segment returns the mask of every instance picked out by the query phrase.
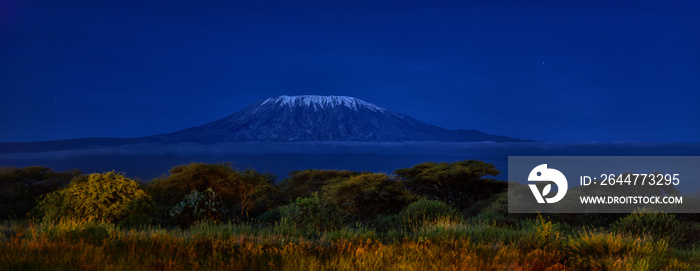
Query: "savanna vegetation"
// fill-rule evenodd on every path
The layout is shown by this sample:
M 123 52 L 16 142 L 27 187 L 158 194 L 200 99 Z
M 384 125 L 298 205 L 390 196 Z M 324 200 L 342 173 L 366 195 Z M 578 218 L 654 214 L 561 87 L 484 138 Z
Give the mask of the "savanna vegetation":
M 409 270 L 700 270 L 700 222 L 697 216 L 666 214 L 508 214 L 507 209 L 507 183 L 490 178 L 500 173 L 494 166 L 480 161 L 464 161 L 452 163 L 425 163 L 389 174 L 330 170 L 293 171 L 288 178 L 278 182 L 274 176 L 250 169 L 239 171 L 226 164 L 195 163 L 173 167 L 167 175 L 145 182 L 130 179 L 117 172 L 83 174 L 77 171 L 57 172 L 41 167 L 0 169 L 0 270 L 48 269 L 93 270 L 115 269 L 138 270 L 151 269 L 310 270 L 402 269 Z

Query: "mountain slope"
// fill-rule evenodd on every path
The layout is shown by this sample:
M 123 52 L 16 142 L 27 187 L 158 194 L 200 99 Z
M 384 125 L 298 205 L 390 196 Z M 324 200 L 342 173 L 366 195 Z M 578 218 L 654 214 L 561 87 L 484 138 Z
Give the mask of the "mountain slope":
M 156 141 L 213 143 L 239 141 L 278 141 L 285 142 L 308 141 L 380 141 L 384 142 L 415 141 L 452 141 L 456 142 L 475 141 L 491 141 L 500 142 L 520 140 L 507 137 L 490 135 L 474 130 L 450 130 L 418 121 L 405 115 L 397 113 L 353 97 L 337 96 L 322 96 L 307 95 L 303 96 L 283 96 L 271 98 L 255 103 L 225 118 L 196 127 L 168 134 L 154 136 L 149 138 Z
M 181 143 L 190 142 L 207 144 L 254 141 L 263 142 L 341 141 L 384 142 L 419 141 L 464 142 L 476 141 L 517 142 L 526 141 L 503 136 L 490 135 L 476 130 L 450 130 L 415 120 L 410 117 L 355 98 L 342 96 L 322 96 L 307 95 L 303 96 L 280 96 L 257 102 L 227 117 L 199 126 L 171 133 L 137 138 L 91 138 L 38 142 L 0 143 L 0 153 L 37 152 L 110 147 L 131 144 L 166 143 Z

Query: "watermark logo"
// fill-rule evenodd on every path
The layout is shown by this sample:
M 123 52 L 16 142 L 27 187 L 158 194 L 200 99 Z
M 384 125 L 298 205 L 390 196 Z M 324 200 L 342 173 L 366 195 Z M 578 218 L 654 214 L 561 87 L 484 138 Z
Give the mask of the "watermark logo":
M 528 181 L 533 182 L 553 182 L 557 187 L 557 193 L 551 197 L 546 197 L 552 190 L 552 184 L 550 183 L 543 187 L 542 191 L 539 190 L 536 184 L 528 184 L 533 193 L 538 203 L 555 203 L 561 200 L 565 195 L 568 188 L 568 183 L 564 174 L 557 170 L 552 168 L 547 168 L 547 164 L 542 164 L 535 167 L 529 174 Z

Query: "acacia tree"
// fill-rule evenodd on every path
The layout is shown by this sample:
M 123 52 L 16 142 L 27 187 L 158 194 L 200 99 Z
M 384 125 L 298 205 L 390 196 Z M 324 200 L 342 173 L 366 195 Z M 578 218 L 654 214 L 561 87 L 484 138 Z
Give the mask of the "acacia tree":
M 275 178 L 274 176 L 267 174 L 261 174 L 255 171 L 256 170 L 247 169 L 233 178 L 234 186 L 236 188 L 237 198 L 240 203 L 240 208 L 239 215 L 247 218 L 250 212 L 260 205 L 271 204 L 272 196 L 275 192 L 273 186 Z M 269 206 L 259 206 L 262 207 L 271 207 Z
M 415 196 L 405 189 L 402 183 L 398 182 L 386 174 L 364 173 L 359 175 L 342 179 L 336 179 L 334 182 L 323 187 L 323 194 L 322 198 L 333 205 L 350 218 L 362 221 L 374 218 L 379 215 L 397 213 L 409 203 L 416 199 Z
M 308 170 L 293 171 L 288 175 L 290 176 L 280 183 L 282 196 L 284 197 L 286 202 L 293 202 L 298 198 L 307 198 L 312 196 L 316 192 L 322 192 L 322 187 L 327 184 L 332 183 L 334 179 L 351 177 L 359 175 L 362 173 L 345 170 L 326 170 L 310 169 Z
M 467 209 L 470 205 L 479 200 L 487 199 L 494 195 L 503 191 L 507 188 L 507 183 L 488 178 L 483 178 L 486 176 L 496 176 L 501 173 L 493 165 L 481 161 L 471 160 L 452 163 L 439 163 L 429 162 L 417 165 L 411 168 L 399 169 L 394 172 L 407 187 L 416 194 L 424 196 L 430 199 L 440 200 L 461 210 Z
M 268 174 L 262 174 L 253 170 L 237 171 L 231 168 L 230 164 L 216 164 L 193 163 L 186 165 L 177 166 L 171 169 L 169 176 L 155 179 L 149 184 L 148 189 L 153 195 L 161 216 L 166 216 L 169 210 L 193 191 L 205 191 L 209 188 L 216 193 L 225 207 L 233 212 L 228 214 L 230 218 L 247 218 L 251 212 L 257 212 L 264 211 L 272 201 L 276 191 L 273 186 L 275 176 Z

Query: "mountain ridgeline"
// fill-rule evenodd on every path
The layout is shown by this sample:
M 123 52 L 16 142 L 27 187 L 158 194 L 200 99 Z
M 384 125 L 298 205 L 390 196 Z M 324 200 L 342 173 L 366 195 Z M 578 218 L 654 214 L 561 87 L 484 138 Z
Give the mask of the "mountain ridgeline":
M 135 138 L 90 138 L 54 141 L 14 143 L 0 143 L 0 153 L 53 151 L 60 150 L 105 147 L 133 144 L 162 143 L 190 143 L 213 144 L 231 142 L 327 142 L 338 141 L 383 142 L 431 141 L 446 142 L 471 142 L 475 141 L 516 142 L 527 141 L 504 136 L 491 135 L 475 130 L 450 130 L 416 120 L 410 117 L 352 97 L 303 95 L 305 96 L 282 96 L 270 98 L 254 103 L 239 111 L 222 119 L 199 126 L 171 133 Z
M 504 142 L 521 141 L 510 137 L 490 135 L 474 130 L 449 130 L 433 125 L 418 121 L 408 116 L 397 113 L 353 97 L 337 96 L 283 96 L 267 99 L 253 104 L 236 113 L 222 119 L 199 126 L 177 132 L 149 137 L 155 141 L 213 143 L 252 141 L 275 142 L 325 141 L 401 142 L 406 141 L 434 141 L 453 142 L 486 141 Z

